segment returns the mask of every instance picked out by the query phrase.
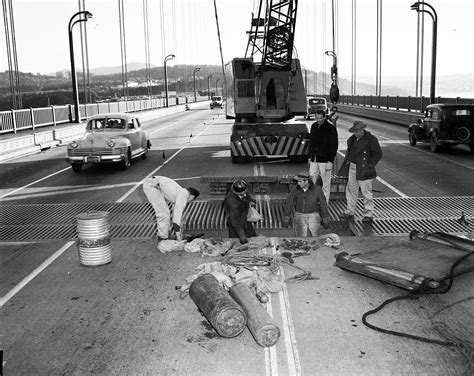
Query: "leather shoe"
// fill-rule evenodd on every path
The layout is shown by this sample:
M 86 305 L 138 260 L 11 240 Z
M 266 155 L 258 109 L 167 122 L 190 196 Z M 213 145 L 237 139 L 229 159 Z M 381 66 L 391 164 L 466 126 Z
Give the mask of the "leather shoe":
M 339 217 L 342 219 L 353 219 L 354 217 L 354 215 L 349 213 L 344 213 L 344 212 L 340 214 L 339 213 Z
M 373 222 L 373 217 L 364 216 L 362 219 L 362 222 L 367 222 L 365 223 L 372 222 Z

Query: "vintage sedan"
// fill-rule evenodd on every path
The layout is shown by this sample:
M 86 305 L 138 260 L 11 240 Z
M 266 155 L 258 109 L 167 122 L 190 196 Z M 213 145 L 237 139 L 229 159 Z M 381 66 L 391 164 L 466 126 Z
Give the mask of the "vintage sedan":
M 327 115 L 328 113 L 328 108 L 326 99 L 322 97 L 312 97 L 308 96 L 307 99 L 307 112 L 306 119 L 310 119 L 312 113 L 313 115 L 319 110 L 323 110 Z
M 431 152 L 438 152 L 441 146 L 454 146 L 460 144 L 468 145 L 471 151 L 474 152 L 474 105 L 470 104 L 431 104 L 426 107 L 425 113 L 423 118 L 418 119 L 416 123 L 410 124 L 408 129 L 409 135 L 409 143 L 414 146 L 418 142 L 429 142 Z
M 67 146 L 67 151 L 66 160 L 75 172 L 79 172 L 84 164 L 118 163 L 124 171 L 130 167 L 132 159 L 140 156 L 145 159 L 151 146 L 150 140 L 148 132 L 143 130 L 138 115 L 125 113 L 109 113 L 92 116 L 88 119 L 85 136 L 81 139 L 72 141 Z

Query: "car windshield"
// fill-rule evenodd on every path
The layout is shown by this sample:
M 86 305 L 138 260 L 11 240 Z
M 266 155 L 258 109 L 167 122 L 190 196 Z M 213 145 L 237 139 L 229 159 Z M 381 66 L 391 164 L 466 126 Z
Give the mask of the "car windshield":
M 222 99 L 222 97 L 218 96 L 214 96 L 210 98 L 213 100 L 211 101 L 221 101 Z
M 321 104 L 325 105 L 326 103 L 325 99 L 319 98 L 311 98 L 310 100 L 309 98 L 309 103 L 312 104 Z
M 94 119 L 89 121 L 87 129 L 92 131 L 96 131 L 115 130 L 126 129 L 126 122 L 124 119 L 116 118 L 100 118 L 98 119 Z

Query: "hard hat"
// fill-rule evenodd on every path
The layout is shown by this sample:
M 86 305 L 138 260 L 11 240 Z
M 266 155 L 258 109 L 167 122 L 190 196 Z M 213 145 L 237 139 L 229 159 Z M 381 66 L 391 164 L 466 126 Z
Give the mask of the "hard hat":
M 232 184 L 232 191 L 236 194 L 241 194 L 245 192 L 247 188 L 248 184 L 242 179 L 236 179 Z
M 334 233 L 329 233 L 331 234 L 327 234 L 320 237 L 322 239 L 326 239 L 324 245 L 330 247 L 334 246 L 336 247 L 340 245 L 340 239 L 338 235 Z

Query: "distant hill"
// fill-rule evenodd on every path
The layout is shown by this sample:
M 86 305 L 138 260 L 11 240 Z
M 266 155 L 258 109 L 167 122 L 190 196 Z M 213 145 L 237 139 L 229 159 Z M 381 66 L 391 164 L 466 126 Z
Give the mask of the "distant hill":
M 21 93 L 42 92 L 57 90 L 70 90 L 71 85 L 68 68 L 64 70 L 47 75 L 20 72 Z M 439 76 L 436 81 L 436 96 L 474 98 L 474 74 L 454 74 L 447 76 Z M 120 86 L 122 81 L 122 66 L 104 66 L 90 69 L 90 78 L 92 85 L 105 86 Z M 382 77 L 382 95 L 398 95 L 403 96 L 414 95 L 415 85 L 412 77 L 403 76 L 393 77 Z M 317 73 L 308 69 L 306 76 L 308 92 L 316 94 L 328 93 L 331 82 L 329 74 L 321 72 Z M 192 86 L 193 77 L 192 73 L 196 65 L 174 65 L 168 67 L 168 75 L 170 82 L 178 80 L 190 91 Z M 200 65 L 201 69 L 196 76 L 200 81 L 200 89 L 207 90 L 207 76 L 212 75 L 216 78 L 222 77 L 222 70 L 220 65 Z M 144 63 L 132 62 L 127 65 L 127 71 L 128 79 L 139 84 L 146 82 L 146 71 Z M 375 93 L 375 77 L 357 76 L 356 91 L 359 95 L 371 95 Z M 0 72 L 0 95 L 10 95 L 10 84 L 8 71 Z M 151 70 L 151 79 L 158 83 L 164 81 L 164 67 L 152 65 Z M 351 81 L 339 76 L 338 83 L 341 95 L 351 94 Z M 423 83 L 423 94 L 428 97 L 430 81 L 429 77 L 425 77 Z M 77 71 L 80 86 L 82 79 L 82 72 Z

